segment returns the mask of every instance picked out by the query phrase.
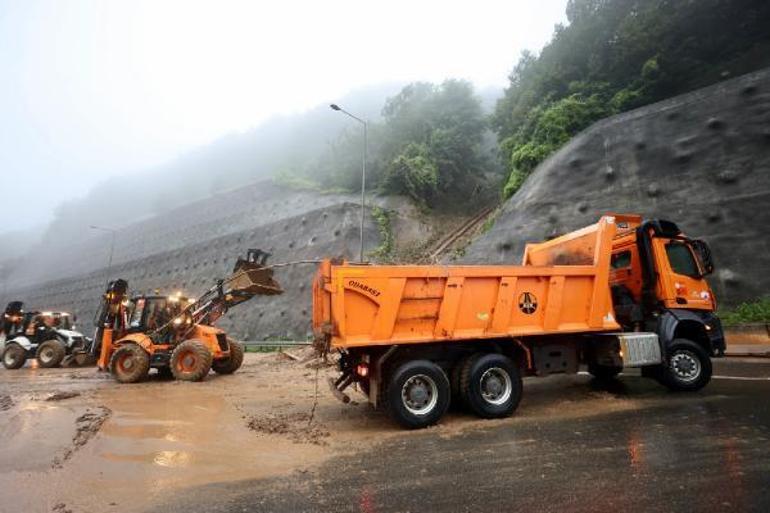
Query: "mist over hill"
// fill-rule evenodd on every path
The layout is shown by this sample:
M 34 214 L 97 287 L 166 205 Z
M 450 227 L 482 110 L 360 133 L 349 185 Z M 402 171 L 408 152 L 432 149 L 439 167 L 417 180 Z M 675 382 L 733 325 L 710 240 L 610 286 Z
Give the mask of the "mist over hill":
M 87 193 L 85 197 L 62 204 L 56 210 L 54 219 L 45 231 L 45 240 L 54 243 L 88 238 L 88 226 L 93 224 L 119 228 L 148 217 L 154 216 L 219 192 L 244 186 L 282 172 L 307 172 L 331 143 L 350 127 L 350 120 L 331 111 L 326 103 L 307 111 L 291 115 L 272 117 L 247 132 L 230 134 L 155 168 L 138 171 L 134 174 L 106 179 Z M 369 119 L 378 119 L 385 99 L 398 92 L 403 84 L 387 83 L 358 89 L 333 100 Z

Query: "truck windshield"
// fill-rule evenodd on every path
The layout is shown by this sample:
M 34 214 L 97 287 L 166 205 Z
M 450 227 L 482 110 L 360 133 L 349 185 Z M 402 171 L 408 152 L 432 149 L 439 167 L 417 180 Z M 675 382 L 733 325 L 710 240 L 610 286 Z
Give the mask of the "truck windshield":
M 666 252 L 672 269 L 674 273 L 697 278 L 700 277 L 700 271 L 691 251 L 686 243 L 676 241 L 672 241 L 666 244 Z

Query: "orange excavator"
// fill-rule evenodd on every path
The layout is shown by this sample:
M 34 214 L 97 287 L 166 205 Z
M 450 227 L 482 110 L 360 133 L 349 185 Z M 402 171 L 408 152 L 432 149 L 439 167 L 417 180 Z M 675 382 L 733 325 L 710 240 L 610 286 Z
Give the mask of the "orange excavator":
M 234 372 L 242 365 L 244 349 L 242 345 L 228 337 L 224 331 L 214 326 L 215 322 L 231 308 L 257 295 L 275 295 L 284 292 L 273 278 L 273 271 L 266 263 L 269 253 L 250 248 L 245 259 L 239 258 L 231 275 L 219 281 L 196 301 L 182 296 L 140 295 L 129 298 L 128 283 L 121 279 L 110 282 L 97 318 L 97 329 L 92 349 L 94 355 L 98 354 L 98 368 L 109 371 L 118 382 L 125 383 L 139 382 L 147 376 L 151 368 L 156 368 L 160 374 L 186 381 L 200 381 L 213 369 L 216 373 L 229 374 Z

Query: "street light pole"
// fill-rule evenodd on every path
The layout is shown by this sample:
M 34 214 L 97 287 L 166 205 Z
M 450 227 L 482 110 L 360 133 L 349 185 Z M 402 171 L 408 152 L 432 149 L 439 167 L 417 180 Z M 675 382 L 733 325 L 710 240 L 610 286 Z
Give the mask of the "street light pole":
M 360 229 L 360 242 L 359 261 L 363 263 L 364 261 L 364 232 L 365 210 L 366 169 L 368 146 L 368 122 L 365 120 L 356 116 L 345 110 L 336 104 L 331 104 L 330 109 L 341 112 L 362 124 L 363 128 L 363 146 L 362 169 L 361 202 Z
M 113 257 L 117 230 L 112 228 L 98 226 L 94 225 L 90 225 L 90 229 L 105 231 L 111 233 L 111 239 L 109 255 L 107 269 L 107 276 L 106 285 L 108 285 L 110 280 Z

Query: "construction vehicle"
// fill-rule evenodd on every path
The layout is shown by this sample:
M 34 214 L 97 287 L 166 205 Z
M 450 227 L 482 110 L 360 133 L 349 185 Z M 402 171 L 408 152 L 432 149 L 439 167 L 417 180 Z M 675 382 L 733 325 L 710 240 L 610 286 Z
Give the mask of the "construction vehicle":
M 27 359 L 36 358 L 40 367 L 48 368 L 60 366 L 67 356 L 82 350 L 90 344 L 90 339 L 74 329 L 75 317 L 67 312 L 37 311 L 24 311 L 22 301 L 12 301 L 7 306 L 3 316 L 2 333 L 5 336 L 1 359 L 5 369 L 19 369 L 25 364 Z
M 484 419 L 512 415 L 522 396 L 522 376 L 545 376 L 556 373 L 576 373 L 582 364 L 598 380 L 612 379 L 625 368 L 640 367 L 643 374 L 674 390 L 698 391 L 709 382 L 712 371 L 710 356 L 722 356 L 726 344 L 719 319 L 714 315 L 716 300 L 704 277 L 714 270 L 707 243 L 687 238 L 674 223 L 662 220 L 644 220 L 638 215 L 606 215 L 593 225 L 545 242 L 526 245 L 522 265 L 392 266 L 356 264 L 326 260 L 320 266 L 313 284 L 313 327 L 317 349 L 339 353 L 339 377 L 329 382 L 334 395 L 347 403 L 346 388 L 355 383 L 375 407 L 384 407 L 397 422 L 408 428 L 421 428 L 437 422 L 454 400 Z
M 213 369 L 216 373 L 229 374 L 234 372 L 242 365 L 244 348 L 241 344 L 229 338 L 224 331 L 214 326 L 215 322 L 231 308 L 257 295 L 272 295 L 282 293 L 281 287 L 272 279 L 273 271 L 265 264 L 269 255 L 259 250 L 249 249 L 246 260 L 239 258 L 231 275 L 217 283 L 197 300 L 189 299 L 181 295 L 139 295 L 128 299 L 128 283 L 124 280 L 116 280 L 110 284 L 104 296 L 98 317 L 97 329 L 93 350 L 99 354 L 98 367 L 102 370 L 109 371 L 119 383 L 132 383 L 145 379 L 151 367 L 157 369 L 160 374 L 186 381 L 200 381 Z

